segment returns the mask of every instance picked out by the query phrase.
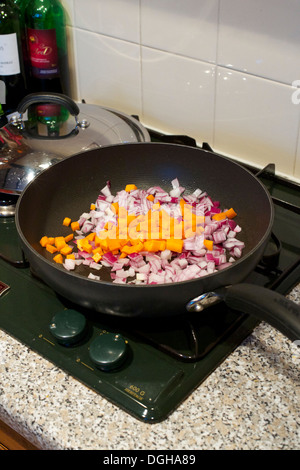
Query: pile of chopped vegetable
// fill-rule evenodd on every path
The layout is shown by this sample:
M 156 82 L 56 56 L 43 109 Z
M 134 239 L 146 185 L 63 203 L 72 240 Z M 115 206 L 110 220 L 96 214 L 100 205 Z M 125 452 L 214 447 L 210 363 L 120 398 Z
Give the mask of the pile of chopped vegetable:
M 139 189 L 133 184 L 129 184 L 115 195 L 112 194 L 110 182 L 102 189 L 95 203 L 91 204 L 89 212 L 83 213 L 75 222 L 66 216 L 62 223 L 65 227 L 70 227 L 72 231 L 68 236 L 42 236 L 40 243 L 46 250 L 54 255 L 53 260 L 57 263 L 61 263 L 68 272 L 83 264 L 90 268 L 89 278 L 100 280 L 99 270 L 104 266 L 110 268 L 110 277 L 114 283 L 153 284 L 171 283 L 194 279 L 213 273 L 229 266 L 241 255 L 245 244 L 236 237 L 242 228 L 233 220 L 237 214 L 232 208 L 221 210 L 219 201 L 213 201 L 207 193 L 197 188 L 192 194 L 186 195 L 185 188 L 180 186 L 178 179 L 173 179 L 172 190 L 167 192 L 159 186 L 151 187 L 147 190 Z

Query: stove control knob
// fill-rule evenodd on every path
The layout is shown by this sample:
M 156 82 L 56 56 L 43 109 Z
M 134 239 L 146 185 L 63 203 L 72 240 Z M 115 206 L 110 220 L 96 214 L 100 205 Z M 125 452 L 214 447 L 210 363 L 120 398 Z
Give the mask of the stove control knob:
M 120 367 L 124 362 L 128 356 L 128 350 L 127 341 L 119 334 L 111 333 L 104 330 L 97 338 L 93 340 L 90 346 L 89 351 L 90 357 L 96 367 L 104 371 L 111 371 L 116 369 Z
M 59 311 L 53 318 L 49 326 L 50 331 L 57 341 L 59 343 L 65 346 L 71 346 L 78 342 L 82 339 L 86 332 L 86 317 L 77 311 L 70 309 Z

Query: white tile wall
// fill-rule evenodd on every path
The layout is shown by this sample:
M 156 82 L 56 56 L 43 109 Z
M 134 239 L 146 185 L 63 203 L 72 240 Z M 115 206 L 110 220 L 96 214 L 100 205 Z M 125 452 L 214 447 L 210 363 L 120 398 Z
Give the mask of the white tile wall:
M 217 41 L 219 0 L 187 0 L 183 1 L 179 0 L 141 0 L 141 43 L 152 48 L 171 52 L 175 54 L 216 63 L 217 53 Z
M 275 162 L 277 171 L 284 176 L 300 181 L 300 154 L 299 131 L 300 105 L 292 96 L 300 98 L 300 92 L 291 84 L 296 80 L 300 80 L 300 0 L 86 0 L 62 0 L 67 12 L 72 53 L 70 59 L 70 69 L 76 71 L 73 89 L 73 98 L 113 107 L 130 114 L 138 114 L 144 124 L 168 133 L 187 133 L 201 143 L 206 140 L 216 150 L 240 160 L 252 162 L 261 168 L 265 163 Z
M 155 129 L 163 129 L 169 133 L 190 135 L 200 142 L 212 142 L 213 136 L 213 128 L 212 124 L 214 117 L 215 66 L 204 62 L 146 47 L 142 47 L 142 72 L 143 106 L 142 114 L 145 125 Z
M 140 40 L 139 13 L 139 0 L 83 0 L 74 0 L 74 7 L 75 22 L 77 27 L 88 31 L 95 32 L 127 41 L 134 42 L 139 44 Z
M 292 81 L 298 78 L 300 65 L 299 45 L 300 41 L 300 30 L 299 26 L 300 14 L 300 0 L 220 0 L 220 17 L 218 51 L 218 63 L 225 66 L 259 76 L 282 82 L 290 85 Z
M 215 132 L 214 146 L 216 150 L 231 154 L 238 155 L 239 159 L 252 162 L 258 166 L 265 165 L 270 162 L 275 163 L 277 171 L 287 174 L 293 174 L 295 158 L 295 145 L 298 135 L 298 126 L 299 109 L 291 102 L 291 91 L 290 87 L 277 82 L 220 67 L 218 68 L 216 96 Z
M 79 86 L 79 90 L 78 94 L 80 99 L 84 99 L 88 103 L 94 103 L 122 110 L 124 112 L 132 114 L 140 114 L 141 110 L 141 90 L 140 57 L 140 49 L 139 45 L 84 30 L 78 29 L 76 36 L 76 46 L 78 61 L 78 66 L 77 73 Z

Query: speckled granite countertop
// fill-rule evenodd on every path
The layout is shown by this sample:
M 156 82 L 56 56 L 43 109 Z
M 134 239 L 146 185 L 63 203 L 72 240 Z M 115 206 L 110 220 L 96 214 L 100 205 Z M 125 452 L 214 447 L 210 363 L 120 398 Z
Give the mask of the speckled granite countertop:
M 300 448 L 300 368 L 300 350 L 296 345 L 265 323 L 261 323 L 254 331 L 206 380 L 169 418 L 159 424 L 145 424 L 128 415 L 91 390 L 86 387 L 0 330 L 0 418 L 41 449 L 58 450 L 62 449 L 91 450 L 129 450 L 133 449 L 154 450 L 170 450 L 267 449 L 271 450 L 282 449 L 291 450 Z M 300 304 L 300 284 L 290 293 L 290 297 Z

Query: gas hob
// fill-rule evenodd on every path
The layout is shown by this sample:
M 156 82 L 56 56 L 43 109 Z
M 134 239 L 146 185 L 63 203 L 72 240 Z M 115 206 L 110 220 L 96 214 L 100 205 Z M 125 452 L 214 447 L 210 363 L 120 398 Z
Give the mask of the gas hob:
M 54 292 L 35 276 L 23 258 L 13 217 L 7 215 L 0 218 L 0 328 L 86 385 L 138 419 L 152 423 L 164 420 L 198 387 L 251 332 L 258 323 L 256 319 L 237 311 L 230 310 L 224 303 L 219 303 L 199 315 L 186 313 L 157 322 L 152 320 L 122 319 L 100 314 L 74 305 Z M 300 197 L 299 186 L 276 177 L 273 165 L 269 165 L 258 175 L 271 193 L 275 208 L 275 221 L 272 237 L 262 260 L 246 281 L 273 289 L 285 295 L 300 281 L 299 234 Z M 66 318 L 72 318 L 75 328 L 72 334 L 65 332 Z M 176 143 L 183 139 L 183 143 L 189 145 L 193 143 L 180 136 L 172 136 Z M 162 141 L 171 138 L 151 133 L 152 139 Z M 103 348 L 97 347 L 101 342 L 111 354 L 103 354 Z

